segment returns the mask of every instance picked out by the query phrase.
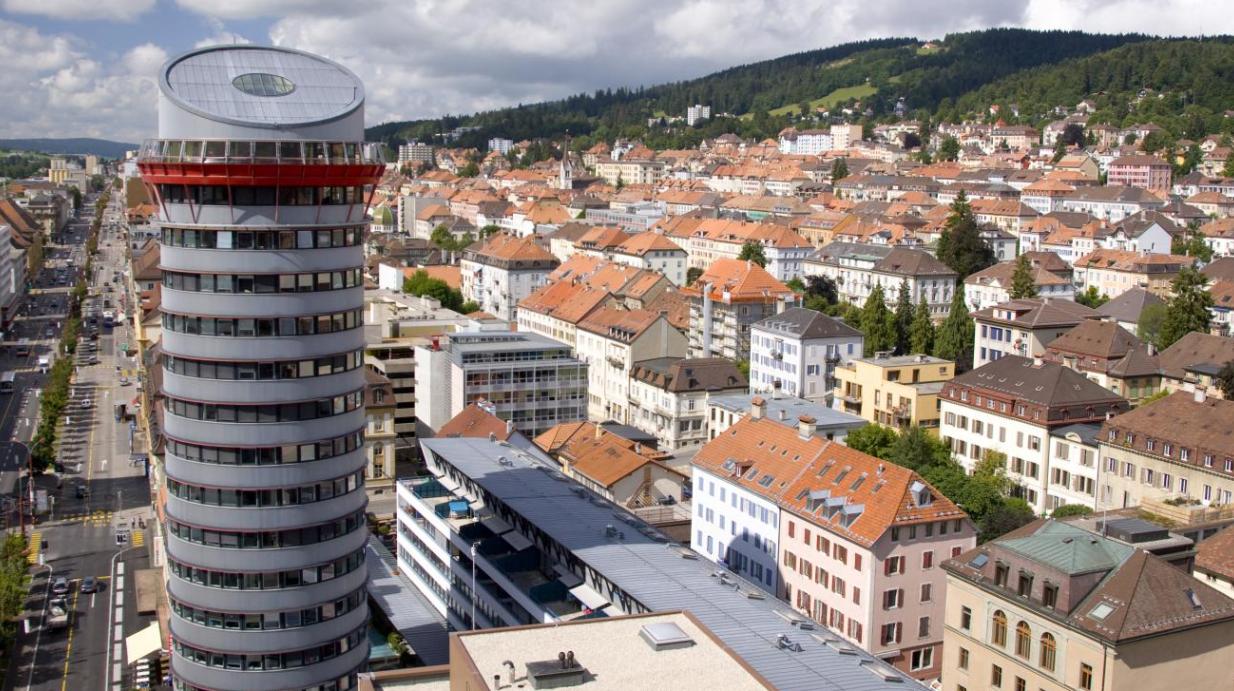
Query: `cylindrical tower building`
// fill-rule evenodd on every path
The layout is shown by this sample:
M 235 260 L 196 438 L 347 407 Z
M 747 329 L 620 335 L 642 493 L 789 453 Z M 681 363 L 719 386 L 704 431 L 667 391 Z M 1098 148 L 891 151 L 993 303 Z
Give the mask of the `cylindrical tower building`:
M 178 690 L 350 690 L 368 654 L 366 604 L 363 370 L 363 238 L 367 204 L 384 168 L 379 147 L 364 144 L 363 84 L 352 72 L 323 58 L 288 49 L 239 45 L 198 49 L 168 61 L 160 73 L 159 138 L 144 143 L 137 163 L 161 215 L 162 337 L 166 493 L 165 530 L 173 646 L 172 671 Z

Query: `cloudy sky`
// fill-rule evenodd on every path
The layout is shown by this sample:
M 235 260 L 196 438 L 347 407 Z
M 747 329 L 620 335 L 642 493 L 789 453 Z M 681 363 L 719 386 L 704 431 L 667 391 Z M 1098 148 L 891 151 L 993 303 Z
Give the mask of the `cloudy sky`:
M 155 73 L 168 57 L 200 45 L 241 42 L 283 45 L 323 54 L 353 68 L 367 83 L 369 124 L 525 103 L 606 87 L 646 85 L 703 75 L 716 69 L 861 38 L 889 36 L 939 37 L 951 31 L 1000 26 L 1185 35 L 1234 33 L 1234 13 L 1210 0 L 433 0 L 0 0 L 0 137 L 100 137 L 135 142 L 152 135 L 155 127 Z

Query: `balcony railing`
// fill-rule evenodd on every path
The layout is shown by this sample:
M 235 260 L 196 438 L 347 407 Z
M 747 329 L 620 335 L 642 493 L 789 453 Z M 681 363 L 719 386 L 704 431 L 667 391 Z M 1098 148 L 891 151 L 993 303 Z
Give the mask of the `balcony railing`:
M 354 142 L 253 141 L 225 140 L 170 140 L 152 139 L 144 142 L 139 151 L 138 161 L 156 163 L 257 164 L 366 165 L 385 164 L 382 146 L 376 143 Z

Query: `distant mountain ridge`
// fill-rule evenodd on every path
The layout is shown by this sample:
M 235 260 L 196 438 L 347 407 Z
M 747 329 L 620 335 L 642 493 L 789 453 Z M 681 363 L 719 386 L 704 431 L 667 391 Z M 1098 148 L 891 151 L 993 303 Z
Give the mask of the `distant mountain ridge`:
M 126 151 L 137 149 L 139 145 L 92 138 L 19 138 L 17 139 L 0 139 L 0 149 L 39 152 L 50 154 L 84 155 L 91 154 L 106 158 L 123 158 Z
M 517 140 L 559 136 L 566 133 L 580 140 L 610 140 L 618 136 L 637 137 L 658 148 L 690 147 L 703 137 L 728 132 L 755 138 L 772 136 L 793 120 L 785 107 L 826 98 L 832 94 L 859 93 L 862 110 L 869 109 L 875 118 L 890 116 L 902 98 L 908 114 L 928 116 L 954 108 L 958 98 L 1026 70 L 1048 68 L 1142 42 L 1171 42 L 1140 34 L 1102 35 L 1071 31 L 1037 31 L 1018 29 L 994 29 L 948 35 L 940 41 L 924 41 L 913 38 L 886 38 L 855 42 L 725 69 L 700 78 L 649 87 L 607 89 L 536 104 L 528 104 L 468 115 L 383 124 L 367 129 L 368 139 L 393 143 L 413 139 L 427 140 L 461 126 L 479 128 L 461 135 L 458 145 L 483 147 L 489 137 L 500 136 Z M 750 115 L 741 122 L 726 117 L 667 136 L 647 124 L 649 117 L 684 115 L 686 107 L 695 103 L 709 104 L 715 114 Z

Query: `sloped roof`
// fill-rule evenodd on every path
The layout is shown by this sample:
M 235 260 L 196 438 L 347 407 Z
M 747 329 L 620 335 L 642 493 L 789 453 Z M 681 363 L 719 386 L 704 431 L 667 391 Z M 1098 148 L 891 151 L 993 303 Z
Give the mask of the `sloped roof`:
M 458 437 L 487 438 L 492 434 L 496 439 L 506 441 L 515 432 L 507 423 L 494 415 L 481 408 L 476 403 L 470 403 L 461 412 L 445 423 L 435 434 L 439 437 Z
M 766 418 L 758 419 L 747 416 L 704 445 L 693 458 L 693 464 L 761 496 L 810 521 L 865 545 L 873 544 L 890 526 L 965 517 L 964 512 L 922 480 L 914 471 L 857 451 L 841 444 L 814 436 L 803 438 L 796 429 Z M 809 499 L 811 491 L 826 491 L 829 498 L 843 501 L 842 509 L 829 518 Z M 930 502 L 919 506 L 911 500 L 910 492 L 915 483 L 930 494 Z M 839 518 L 847 511 L 858 514 L 846 528 Z
M 951 380 L 953 384 L 981 388 L 1012 395 L 1022 400 L 1046 406 L 1057 406 L 1099 402 L 1122 401 L 1121 397 L 1095 383 L 1079 372 L 1068 367 L 1048 362 L 1038 365 L 1031 359 L 1009 355 L 958 376 Z
M 712 299 L 722 301 L 726 292 L 731 295 L 732 300 L 774 298 L 780 296 L 790 297 L 794 295 L 793 291 L 760 266 L 752 261 L 723 258 L 714 261 L 692 285 L 682 289 L 685 294 L 701 295 L 703 286 L 708 284 L 712 286 Z
M 682 248 L 662 234 L 650 231 L 633 234 L 618 246 L 615 251 L 636 256 L 643 256 L 652 251 L 666 251 L 685 252 Z
M 1183 379 L 1186 368 L 1201 364 L 1206 364 L 1220 367 L 1234 359 L 1234 338 L 1225 337 L 1197 332 L 1190 332 L 1173 344 L 1160 352 L 1158 356 L 1163 374 L 1174 379 Z
M 1199 546 L 1195 560 L 1195 566 L 1207 572 L 1221 576 L 1230 581 L 1234 581 L 1234 525 L 1224 529 L 1216 535 L 1202 541 Z
M 604 307 L 592 312 L 578 323 L 578 328 L 626 343 L 634 341 L 650 328 L 663 315 L 647 310 L 627 310 Z
M 1136 323 L 1145 308 L 1151 305 L 1166 303 L 1162 298 L 1144 288 L 1134 287 L 1124 292 L 1097 308 L 1096 313 L 1103 317 L 1126 323 Z
M 778 314 L 766 318 L 754 324 L 752 328 L 760 328 L 765 330 L 790 334 L 802 339 L 844 338 L 860 337 L 863 333 L 840 320 L 810 309 L 798 307 L 791 307 Z
M 631 371 L 631 378 L 670 392 L 679 393 L 739 389 L 744 390 L 748 385 L 748 381 L 733 361 L 726 358 L 683 358 L 667 357 L 635 362 Z
M 1138 338 L 1113 321 L 1086 320 L 1062 334 L 1048 345 L 1049 350 L 1058 351 L 1104 359 L 1121 358 L 1141 343 Z

